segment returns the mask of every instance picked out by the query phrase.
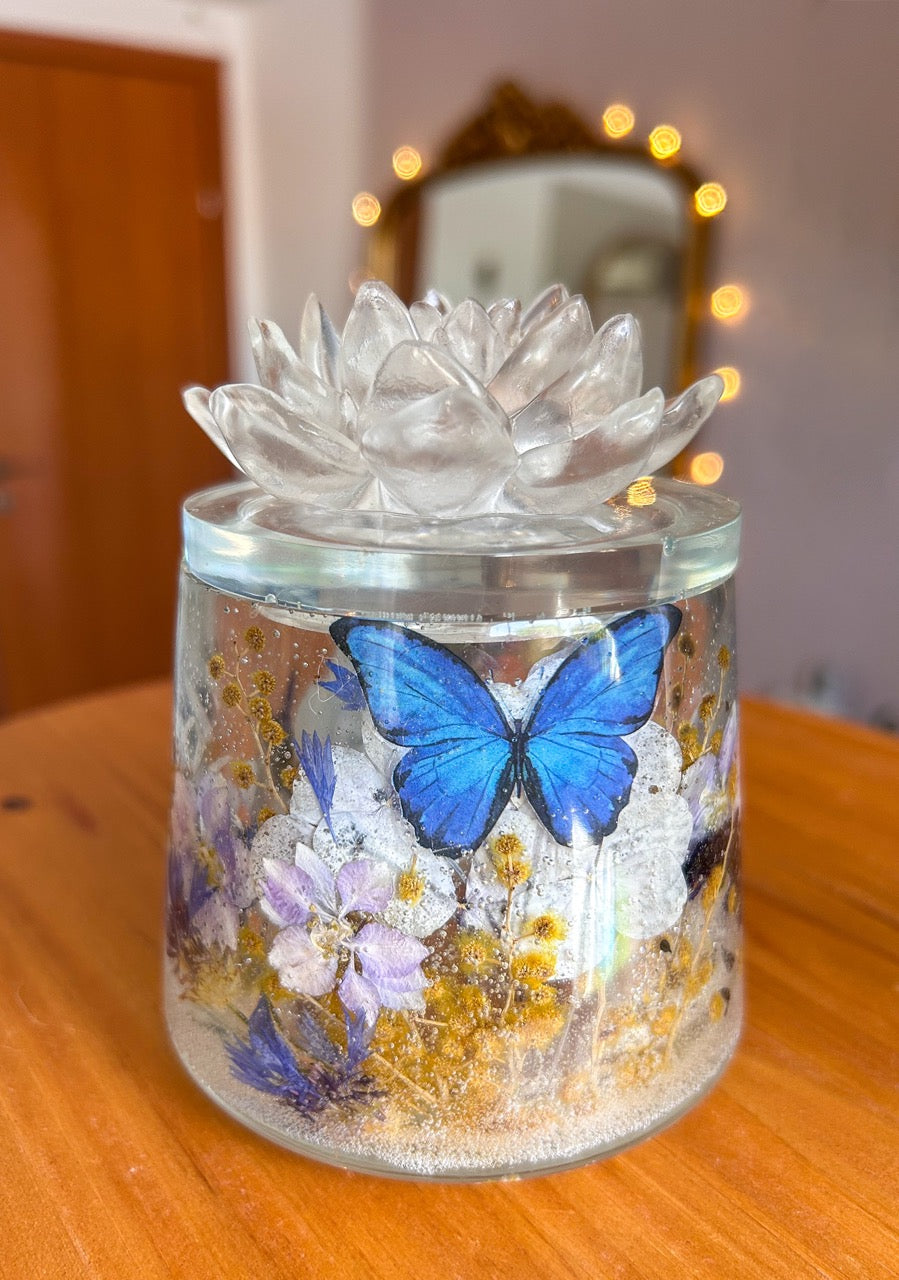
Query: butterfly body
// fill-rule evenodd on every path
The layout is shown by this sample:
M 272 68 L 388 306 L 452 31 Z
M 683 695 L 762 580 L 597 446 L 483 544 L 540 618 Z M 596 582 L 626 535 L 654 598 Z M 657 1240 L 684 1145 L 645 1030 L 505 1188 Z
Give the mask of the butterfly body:
M 638 761 L 624 738 L 642 726 L 652 712 L 666 646 L 680 625 L 680 611 L 670 605 L 629 614 L 579 642 L 551 675 L 530 710 L 521 718 L 509 716 L 486 682 L 450 650 L 427 637 L 393 623 L 345 618 L 332 624 L 331 636 L 353 664 L 376 728 L 388 741 L 407 749 L 394 769 L 393 778 L 403 812 L 423 845 L 451 858 L 478 846 L 493 829 L 513 794 L 524 794 L 555 841 L 569 846 L 580 834 L 597 841 L 613 830 L 628 797 Z

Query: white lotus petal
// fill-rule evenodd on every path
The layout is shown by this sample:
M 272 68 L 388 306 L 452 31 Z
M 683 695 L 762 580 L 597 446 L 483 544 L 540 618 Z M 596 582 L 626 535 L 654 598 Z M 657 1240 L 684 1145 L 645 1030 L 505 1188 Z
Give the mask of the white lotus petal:
M 584 420 L 604 417 L 619 406 L 639 396 L 642 383 L 642 359 L 639 327 L 633 316 L 623 315 L 612 318 L 597 332 L 581 357 L 549 387 L 517 415 L 513 422 L 513 440 L 520 453 L 580 432 L 577 425 Z
M 365 281 L 358 290 L 344 329 L 341 351 L 338 364 L 342 386 L 348 391 L 357 405 L 361 405 L 378 370 L 389 353 L 398 343 L 416 338 L 415 329 L 407 309 L 387 285 L 378 281 Z
M 448 316 L 452 308 L 451 304 L 445 295 L 432 288 L 427 291 L 424 301 L 437 309 L 442 318 Z
M 413 512 L 430 516 L 462 515 L 489 509 L 500 489 L 515 469 L 517 458 L 509 436 L 507 420 L 492 400 L 482 394 L 478 397 L 465 387 L 454 387 L 411 404 L 367 429 L 362 439 L 362 454 L 389 493 Z
M 486 399 L 486 394 L 478 382 L 449 352 L 428 343 L 413 341 L 401 342 L 390 352 L 379 369 L 359 416 L 360 436 L 385 415 L 391 415 L 417 401 L 457 386 L 466 387 L 473 395 Z
M 483 306 L 473 299 L 467 299 L 458 305 L 444 321 L 434 340 L 437 345 L 445 345 L 450 352 L 482 385 L 487 385 L 504 359 L 502 348 L 498 352 L 496 332 Z
M 516 414 L 548 386 L 555 382 L 582 354 L 594 335 L 587 306 L 583 298 L 578 295 L 565 302 L 529 330 L 501 367 L 487 389 L 509 415 Z
M 711 374 L 693 384 L 677 397 L 667 403 L 662 418 L 658 440 L 647 464 L 647 475 L 664 465 L 684 449 L 713 411 L 724 390 L 724 382 L 718 374 Z
M 243 470 L 234 455 L 209 408 L 211 391 L 198 385 L 186 388 L 182 393 L 182 400 L 187 411 L 233 466 L 239 470 Z
M 563 305 L 569 298 L 569 292 L 565 285 L 558 283 L 549 286 L 534 299 L 522 314 L 520 325 L 522 334 L 526 333 L 533 327 L 540 324 Z
M 644 474 L 659 431 L 664 399 L 660 389 L 654 389 L 597 422 L 583 434 L 530 450 L 520 455 L 519 468 L 505 490 L 509 501 L 522 510 L 560 514 L 585 512 L 619 492 L 637 475 Z
M 502 350 L 504 360 L 521 338 L 521 304 L 519 300 L 507 299 L 502 299 L 490 305 L 487 310 L 487 314 L 497 334 L 498 350 Z
M 254 358 L 259 378 L 263 386 L 287 402 L 299 415 L 328 429 L 340 432 L 345 428 L 340 396 L 297 356 L 279 327 L 274 322 L 251 319 L 248 324 Z
M 426 301 L 418 301 L 411 304 L 409 310 L 411 319 L 420 338 L 426 342 L 432 342 L 435 334 L 442 324 L 444 318 L 441 312 L 437 307 Z
M 301 321 L 299 347 L 300 358 L 319 378 L 332 387 L 339 388 L 339 370 L 340 338 L 329 316 L 313 292 L 308 298 Z
M 272 393 L 252 385 L 236 385 L 217 389 L 210 398 L 210 408 L 215 420 L 243 470 L 269 493 L 289 500 L 342 506 L 351 501 L 368 480 L 368 474 L 356 450 L 340 435 L 303 419 L 284 401 Z

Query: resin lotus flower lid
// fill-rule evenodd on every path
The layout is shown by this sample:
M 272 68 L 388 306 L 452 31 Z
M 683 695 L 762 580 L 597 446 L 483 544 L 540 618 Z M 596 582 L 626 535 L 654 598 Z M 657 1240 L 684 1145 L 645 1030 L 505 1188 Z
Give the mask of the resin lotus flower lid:
M 658 387 L 643 393 L 640 330 L 632 315 L 615 316 L 595 332 L 585 300 L 555 284 L 526 306 L 504 299 L 486 308 L 470 298 L 454 307 L 434 291 L 408 309 L 383 282 L 367 281 L 360 287 L 341 336 L 313 294 L 303 312 L 297 352 L 272 321 L 250 321 L 252 345 L 261 386 L 246 384 L 187 389 L 185 407 L 231 462 L 262 490 L 287 503 L 331 513 L 387 513 L 410 516 L 428 524 L 494 516 L 517 516 L 516 524 L 569 517 L 588 519 L 599 529 L 610 527 L 597 514 L 603 504 L 674 458 L 704 423 L 724 390 L 718 374 L 705 377 L 668 402 Z

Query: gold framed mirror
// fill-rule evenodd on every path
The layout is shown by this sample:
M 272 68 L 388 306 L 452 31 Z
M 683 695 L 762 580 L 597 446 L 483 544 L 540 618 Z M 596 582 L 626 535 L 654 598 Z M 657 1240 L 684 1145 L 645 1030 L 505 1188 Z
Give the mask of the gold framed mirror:
M 628 310 L 640 320 L 644 339 L 645 386 L 661 385 L 669 395 L 694 380 L 698 324 L 703 312 L 705 270 L 709 243 L 709 220 L 697 213 L 693 199 L 701 181 L 675 150 L 658 158 L 638 142 L 609 140 L 561 102 L 536 103 L 517 85 L 505 82 L 492 91 L 484 107 L 449 140 L 427 175 L 401 184 L 385 205 L 369 244 L 367 274 L 386 280 L 407 304 L 434 288 L 454 301 L 471 296 L 486 304 L 501 296 L 529 299 L 557 280 L 586 297 L 596 328 L 610 316 Z

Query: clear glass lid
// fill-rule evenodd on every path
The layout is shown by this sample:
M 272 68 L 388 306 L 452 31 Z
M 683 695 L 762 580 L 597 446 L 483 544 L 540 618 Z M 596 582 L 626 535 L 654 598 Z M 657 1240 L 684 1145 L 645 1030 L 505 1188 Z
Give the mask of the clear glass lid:
M 300 507 L 264 494 L 254 483 L 241 481 L 205 490 L 189 497 L 184 506 L 185 566 L 201 581 L 235 595 L 307 611 L 459 621 L 488 621 L 614 612 L 695 595 L 729 578 L 737 566 L 741 510 L 736 502 L 710 490 L 677 481 L 653 478 L 643 490 L 604 504 L 591 517 L 536 517 L 505 514 L 454 520 L 354 511 L 343 514 Z

